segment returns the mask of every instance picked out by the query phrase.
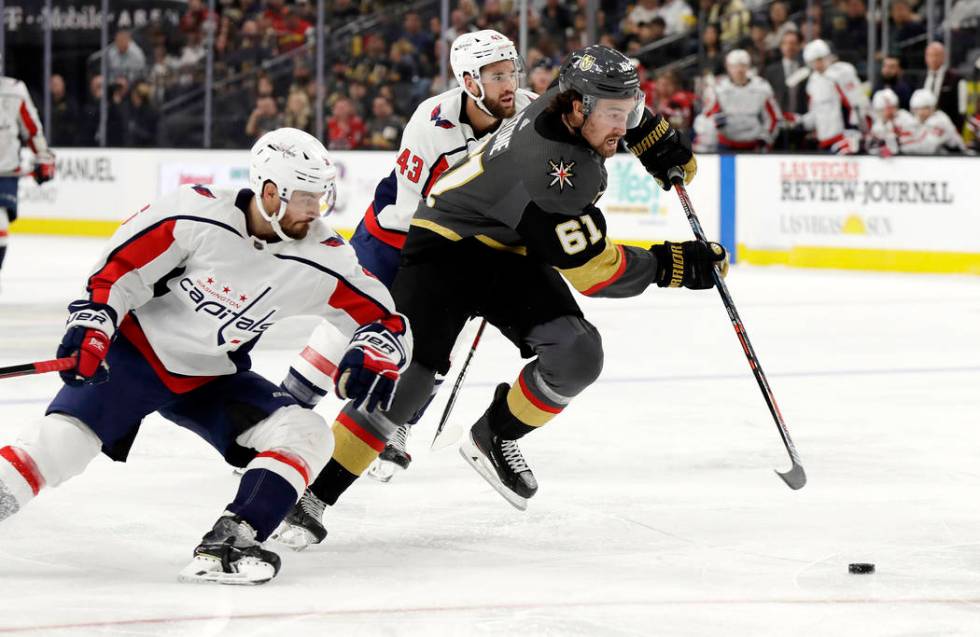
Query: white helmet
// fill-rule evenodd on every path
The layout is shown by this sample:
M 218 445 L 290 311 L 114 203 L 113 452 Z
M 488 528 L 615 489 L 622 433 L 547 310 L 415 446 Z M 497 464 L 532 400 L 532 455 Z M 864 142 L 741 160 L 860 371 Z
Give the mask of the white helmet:
M 336 184 L 337 170 L 326 149 L 315 137 L 301 130 L 285 127 L 264 134 L 253 146 L 250 152 L 250 185 L 257 197 L 258 208 L 261 214 L 272 226 L 277 235 L 284 240 L 292 240 L 282 231 L 279 221 L 283 215 L 291 195 L 295 190 L 313 193 L 325 193 L 328 213 L 336 197 Z M 264 208 L 261 197 L 263 186 L 268 181 L 274 182 L 281 200 L 279 211 L 270 215 Z
M 513 61 L 517 72 L 523 72 L 522 64 L 513 42 L 502 34 L 494 30 L 482 30 L 475 32 L 462 34 L 453 41 L 450 53 L 450 64 L 458 84 L 476 103 L 479 108 L 489 115 L 493 116 L 483 103 L 485 92 L 480 76 L 480 68 L 497 62 L 509 60 Z M 473 78 L 480 90 L 480 95 L 475 95 L 466 89 L 464 78 L 468 74 Z
M 910 101 L 910 109 L 933 108 L 936 106 L 937 102 L 935 95 L 927 89 L 919 89 L 912 93 Z
M 751 60 L 748 52 L 743 49 L 734 49 L 727 54 L 725 61 L 726 66 L 733 65 L 738 65 L 751 66 Z
M 896 93 L 891 88 L 885 88 L 876 92 L 873 97 L 872 102 L 873 109 L 876 111 L 883 111 L 886 107 L 891 106 L 895 107 L 899 105 L 899 99 Z
M 829 47 L 825 41 L 821 39 L 817 39 L 810 42 L 804 47 L 803 54 L 804 61 L 807 65 L 811 65 L 814 61 L 832 55 Z

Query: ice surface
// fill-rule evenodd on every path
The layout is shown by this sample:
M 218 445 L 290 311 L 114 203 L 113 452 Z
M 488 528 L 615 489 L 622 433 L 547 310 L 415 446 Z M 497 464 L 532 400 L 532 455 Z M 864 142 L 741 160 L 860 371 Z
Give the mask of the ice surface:
M 980 432 L 980 278 L 805 271 L 738 266 L 729 277 L 730 287 L 800 452 L 811 482 L 800 492 L 790 491 L 771 470 L 790 466 L 773 423 L 716 293 L 653 289 L 633 300 L 582 300 L 583 308 L 605 337 L 606 363 L 602 378 L 555 421 L 522 445 L 542 487 L 525 514 L 510 507 L 450 449 L 431 454 L 427 447 L 448 392 L 443 393 L 409 442 L 415 463 L 387 486 L 362 479 L 327 516 L 327 543 L 300 555 L 282 551 L 284 570 L 270 585 L 245 589 L 177 584 L 175 575 L 236 489 L 236 478 L 212 449 L 194 436 L 154 416 L 147 420 L 127 465 L 97 458 L 82 477 L 48 491 L 0 528 L 0 633 L 130 635 L 483 635 L 980 635 Z M 0 288 L 0 365 L 52 357 L 69 300 L 75 296 L 103 241 L 14 236 Z M 496 332 L 488 329 L 453 416 L 468 423 L 483 411 L 496 382 L 513 380 L 520 363 L 512 347 Z M 54 374 L 0 381 L 0 442 L 40 415 L 59 382 Z M 268 333 L 255 356 L 257 370 L 278 381 L 312 323 L 297 319 Z M 850 575 L 847 564 L 874 561 L 875 575 Z M 338 406 L 331 400 L 319 409 L 330 419 Z

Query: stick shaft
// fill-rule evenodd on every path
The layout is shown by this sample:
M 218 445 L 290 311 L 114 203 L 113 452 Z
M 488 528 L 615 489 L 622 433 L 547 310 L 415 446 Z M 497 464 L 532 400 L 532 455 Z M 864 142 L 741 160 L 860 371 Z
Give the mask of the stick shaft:
M 487 323 L 486 319 L 482 319 L 469 351 L 454 385 L 436 431 L 433 442 L 440 436 L 444 429 L 454 406 L 459 391 L 461 387 L 471 361 L 478 346 Z
M 66 357 L 51 360 L 20 364 L 4 367 L 0 367 L 0 379 L 45 373 L 56 371 L 65 371 L 73 368 L 76 363 L 75 357 Z
M 717 267 L 712 269 L 714 281 L 757 383 L 778 429 L 784 445 L 795 468 L 800 465 L 799 456 L 777 404 L 770 386 L 727 287 Z M 674 184 L 691 227 L 697 239 L 701 241 L 708 241 L 694 210 L 687 192 L 682 184 L 675 180 Z

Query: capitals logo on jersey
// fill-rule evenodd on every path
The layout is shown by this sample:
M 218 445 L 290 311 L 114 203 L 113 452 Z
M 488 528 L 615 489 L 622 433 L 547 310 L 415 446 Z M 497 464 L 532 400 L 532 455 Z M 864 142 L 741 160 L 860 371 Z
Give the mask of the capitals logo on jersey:
M 430 118 L 434 123 L 435 126 L 446 129 L 451 129 L 456 126 L 449 120 L 442 117 L 441 110 L 441 104 L 435 107 L 431 113 Z
M 251 310 L 267 295 L 273 290 L 269 285 L 253 299 L 243 293 L 233 293 L 228 285 L 215 285 L 215 279 L 211 276 L 196 282 L 186 275 L 177 283 L 194 305 L 194 312 L 206 314 L 225 321 L 217 331 L 217 345 L 222 346 L 228 343 L 235 345 L 251 340 L 268 329 L 274 323 L 270 319 L 278 311 L 279 307 L 274 307 L 260 317 L 254 315 L 250 316 Z M 240 338 L 234 337 L 226 338 L 225 331 L 229 329 L 245 333 Z

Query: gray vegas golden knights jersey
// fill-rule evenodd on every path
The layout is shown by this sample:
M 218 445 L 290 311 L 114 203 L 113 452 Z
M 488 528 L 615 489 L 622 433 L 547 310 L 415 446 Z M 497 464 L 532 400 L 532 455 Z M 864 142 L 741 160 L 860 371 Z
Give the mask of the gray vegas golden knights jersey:
M 596 205 L 606 186 L 607 175 L 603 157 L 565 127 L 559 114 L 546 111 L 557 90 L 552 88 L 440 178 L 415 213 L 403 254 L 405 264 L 434 260 L 448 242 L 474 242 L 552 265 L 579 291 L 590 296 L 626 297 L 641 293 L 655 279 L 656 259 L 648 250 L 615 244 L 606 237 L 606 220 Z

